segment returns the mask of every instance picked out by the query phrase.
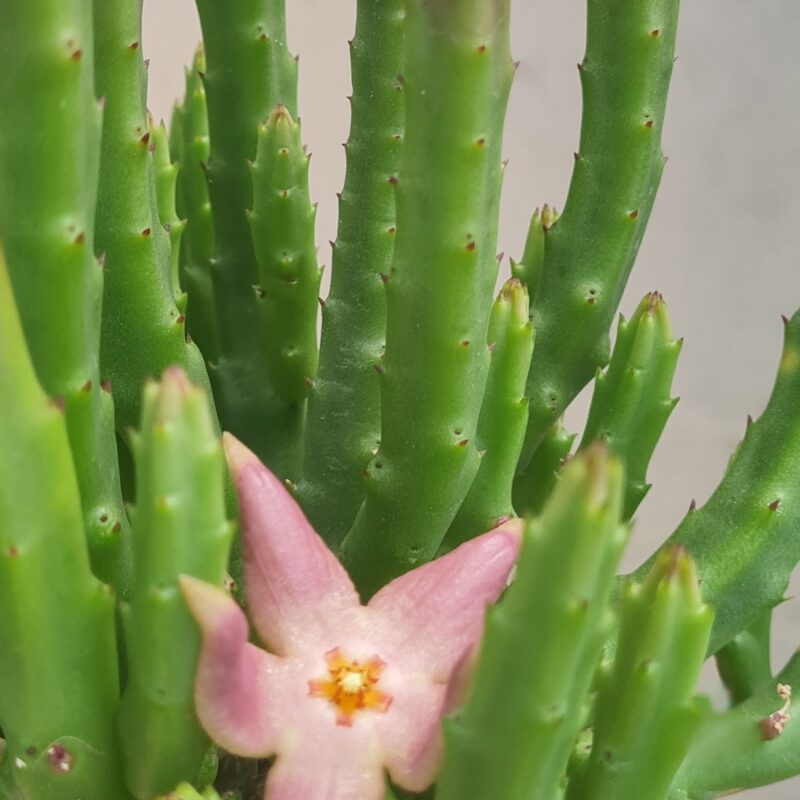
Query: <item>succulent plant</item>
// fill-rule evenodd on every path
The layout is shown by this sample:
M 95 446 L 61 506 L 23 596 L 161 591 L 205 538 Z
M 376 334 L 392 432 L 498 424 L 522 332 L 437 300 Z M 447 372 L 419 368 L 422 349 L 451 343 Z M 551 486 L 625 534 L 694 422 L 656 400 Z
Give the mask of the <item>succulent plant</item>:
M 677 32 L 678 0 L 587 0 L 587 53 L 579 66 L 584 118 L 564 210 L 534 210 L 524 251 L 496 296 L 504 118 L 515 70 L 509 45 L 510 0 L 356 0 L 351 127 L 328 296 L 321 299 L 314 216 L 297 102 L 298 64 L 288 48 L 284 0 L 196 0 L 203 33 L 168 128 L 147 114 L 140 0 L 0 0 L 0 552 L 0 798 L 23 800 L 403 800 L 415 796 L 440 800 L 704 800 L 799 775 L 798 658 L 772 674 L 769 625 L 800 556 L 800 311 L 788 319 L 773 394 L 733 455 L 716 491 L 630 576 L 617 575 L 631 521 L 648 491 L 647 467 L 676 401 L 670 391 L 679 353 L 663 297 L 653 291 L 609 334 L 650 215 L 665 160 L 660 145 Z M 700 668 L 713 658 L 731 704 L 718 711 L 696 691 Z M 591 407 L 577 447 L 561 416 L 578 393 L 592 383 Z

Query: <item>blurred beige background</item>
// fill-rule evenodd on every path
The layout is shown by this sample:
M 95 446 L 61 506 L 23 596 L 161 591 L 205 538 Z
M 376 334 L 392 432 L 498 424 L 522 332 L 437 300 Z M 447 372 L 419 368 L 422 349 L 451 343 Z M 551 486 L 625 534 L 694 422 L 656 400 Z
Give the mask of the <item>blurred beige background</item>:
M 673 390 L 681 398 L 652 463 L 650 477 L 654 485 L 639 512 L 627 566 L 634 566 L 675 527 L 693 496 L 701 503 L 716 485 L 729 454 L 743 433 L 747 413 L 758 415 L 770 391 L 782 337 L 780 313 L 789 314 L 800 304 L 800 190 L 800 116 L 797 112 L 797 83 L 800 78 L 800 8 L 795 0 L 685 0 L 663 146 L 669 159 L 652 219 L 621 309 L 628 315 L 646 290 L 660 289 L 669 305 L 676 336 L 686 337 Z M 505 152 L 510 161 L 505 180 L 499 249 L 513 255 L 520 254 L 531 210 L 545 201 L 562 208 L 578 135 L 580 93 L 575 65 L 583 55 L 583 0 L 514 0 L 513 52 L 521 62 L 512 94 L 506 129 Z M 312 152 L 312 195 L 319 202 L 318 239 L 323 263 L 329 252 L 322 244 L 335 237 L 337 190 L 342 186 L 344 163 L 342 143 L 347 137 L 349 79 L 346 41 L 353 33 L 355 0 L 288 0 L 290 46 L 300 57 L 300 107 L 305 141 Z M 145 56 L 150 59 L 150 106 L 156 117 L 166 117 L 183 84 L 182 65 L 188 62 L 200 33 L 192 0 L 145 0 Z M 782 665 L 800 641 L 800 600 L 793 600 L 778 610 L 774 666 Z M 800 778 L 745 795 L 754 800 L 797 800 L 800 796 Z M 580 430 L 587 399 L 584 394 L 568 417 L 573 430 Z M 705 687 L 717 700 L 723 697 L 709 670 Z

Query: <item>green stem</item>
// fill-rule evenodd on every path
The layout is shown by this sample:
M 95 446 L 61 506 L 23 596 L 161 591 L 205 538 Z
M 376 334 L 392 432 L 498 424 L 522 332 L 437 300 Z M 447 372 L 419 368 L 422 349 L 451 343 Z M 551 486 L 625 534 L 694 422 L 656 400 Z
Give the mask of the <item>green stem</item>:
M 122 597 L 128 593 L 130 577 L 130 528 L 121 499 L 112 401 L 101 380 L 99 357 L 103 276 L 94 254 L 94 229 L 101 117 L 94 93 L 91 4 L 83 0 L 34 0 L 22 3 L 1 0 L 0 49 L 4 54 L 4 77 L 0 83 L 0 186 L 0 221 L 14 293 L 37 376 L 47 394 L 62 401 L 78 481 L 93 570 L 102 581 L 110 583 Z
M 90 573 L 78 486 L 71 457 L 64 415 L 58 404 L 48 399 L 36 380 L 14 304 L 8 274 L 0 252 L 0 426 L 0 671 L 0 722 L 6 742 L 5 756 L 0 767 L 0 780 L 10 796 L 34 800 L 123 800 L 128 797 L 121 782 L 121 767 L 112 724 L 119 693 L 113 593 Z
M 197 0 L 204 41 L 206 68 L 204 75 L 211 148 L 207 172 L 214 227 L 215 254 L 210 267 L 219 336 L 220 356 L 210 367 L 223 426 L 247 443 L 275 471 L 284 476 L 298 472 L 303 421 L 303 405 L 282 400 L 274 391 L 263 345 L 257 295 L 253 288 L 258 282 L 258 267 L 247 216 L 253 202 L 252 181 L 248 164 L 256 158 L 258 124 L 263 123 L 272 109 L 281 104 L 296 116 L 297 68 L 286 44 L 284 0 L 240 0 L 233 8 L 228 0 Z
M 205 60 L 202 48 L 198 48 L 191 68 L 187 69 L 181 133 L 181 167 L 178 177 L 180 192 L 187 221 L 187 229 L 183 239 L 185 262 L 182 278 L 187 292 L 187 331 L 197 343 L 207 362 L 213 364 L 219 359 L 220 346 L 216 307 L 211 279 L 211 264 L 214 253 L 214 230 L 205 169 L 210 156 L 210 148 L 205 90 L 200 75 L 205 71 Z
M 615 570 L 628 534 L 620 523 L 623 477 L 620 462 L 609 460 L 603 447 L 598 445 L 569 463 L 541 517 L 527 523 L 515 579 L 501 602 L 490 611 L 471 686 L 464 708 L 445 722 L 445 759 L 437 780 L 436 800 L 525 800 L 557 797 L 568 761 L 584 719 L 583 708 L 605 639 L 613 624 L 608 606 Z
M 190 384 L 179 368 L 169 368 L 160 384 L 151 383 L 146 386 L 141 432 L 134 437 L 137 483 L 137 503 L 134 515 L 134 586 L 130 602 L 123 609 L 128 675 L 118 719 L 119 734 L 125 759 L 125 780 L 133 795 L 144 800 L 168 791 L 182 780 L 194 781 L 210 743 L 193 711 L 193 683 L 200 641 L 177 586 L 178 577 L 185 573 L 218 585 L 222 584 L 232 532 L 224 511 L 224 470 L 220 444 L 214 430 L 203 392 Z
M 628 322 L 621 316 L 613 353 L 607 371 L 597 373 L 591 405 L 580 449 L 584 449 L 597 439 L 603 439 L 625 465 L 626 482 L 623 518 L 630 519 L 651 486 L 646 481 L 646 472 L 649 461 L 677 400 L 670 397 L 671 384 L 682 342 L 673 340 L 666 306 L 660 294 L 654 292 L 645 296 Z
M 672 69 L 679 0 L 588 0 L 586 55 L 579 66 L 583 93 L 583 113 L 580 142 L 564 211 L 545 237 L 544 263 L 531 305 L 537 343 L 529 377 L 530 419 L 520 466 L 524 470 L 545 432 L 608 357 L 608 333 L 646 226 L 664 163 L 660 145 L 667 94 Z
M 343 560 L 363 594 L 368 595 L 395 576 L 434 556 L 477 472 L 480 459 L 475 440 L 483 390 L 488 370 L 487 327 L 497 268 L 495 246 L 497 199 L 500 193 L 502 124 L 513 71 L 508 42 L 508 0 L 459 0 L 455 2 L 413 0 L 407 4 L 405 92 L 406 130 L 397 194 L 397 234 L 393 267 L 387 277 L 387 338 L 381 376 L 381 444 L 367 470 L 365 502 L 343 545 Z
M 728 691 L 733 704 L 741 703 L 770 681 L 772 674 L 770 654 L 770 636 L 772 620 L 772 612 L 767 612 L 760 617 L 750 626 L 738 634 L 716 653 L 715 657 L 718 673 Z
M 310 203 L 308 187 L 308 168 L 310 157 L 303 149 L 299 123 L 293 121 L 286 107 L 278 106 L 270 115 L 265 125 L 259 126 L 257 157 L 251 168 L 253 181 L 253 207 L 249 220 L 259 268 L 258 294 L 264 346 L 273 386 L 281 398 L 292 403 L 301 403 L 306 397 L 313 382 L 317 364 L 317 334 L 316 325 L 321 272 L 317 265 L 314 231 L 316 208 Z
M 663 551 L 643 585 L 629 584 L 622 600 L 619 640 L 611 673 L 601 684 L 594 705 L 592 750 L 588 759 L 570 775 L 565 800 L 663 800 L 672 779 L 686 753 L 706 707 L 692 697 L 703 661 L 713 618 L 712 610 L 702 603 L 695 570 L 691 560 L 681 548 Z
M 527 420 L 527 399 L 524 395 L 525 382 L 534 345 L 533 329 L 530 322 L 527 290 L 516 278 L 507 281 L 493 305 L 490 318 L 488 340 L 491 351 L 491 364 L 478 425 L 478 446 L 483 454 L 477 475 L 442 544 L 448 550 L 481 533 L 489 530 L 514 515 L 511 496 L 511 489 Z
M 682 544 L 693 557 L 701 577 L 703 598 L 716 612 L 708 654 L 714 653 L 782 601 L 793 569 L 800 559 L 800 495 L 798 491 L 797 472 L 800 461 L 800 418 L 796 413 L 800 392 L 800 314 L 799 310 L 785 325 L 785 342 L 776 380 L 768 405 L 759 419 L 748 427 L 745 437 L 730 460 L 725 476 L 706 504 L 701 509 L 691 509 L 666 544 Z M 655 555 L 635 573 L 639 580 L 649 569 Z
M 186 342 L 183 316 L 175 305 L 170 267 L 170 242 L 158 219 L 153 165 L 144 107 L 145 71 L 141 50 L 141 0 L 95 0 L 96 91 L 105 98 L 98 207 L 96 223 L 98 250 L 105 254 L 105 282 L 101 352 L 101 365 L 113 388 L 118 428 L 123 431 L 138 424 L 145 379 L 158 376 L 167 365 L 181 365 L 193 381 L 204 387 L 213 410 L 213 404 L 202 358 L 195 345 Z
M 701 800 L 774 783 L 800 774 L 800 691 L 800 650 L 776 678 L 763 686 L 757 693 L 730 711 L 710 715 L 701 727 L 674 781 L 669 796 L 670 800 Z M 775 690 L 780 683 L 795 688 L 794 698 L 784 711 L 786 717 L 780 734 L 770 722 L 770 717 L 785 704 Z
M 395 225 L 395 198 L 391 178 L 397 175 L 403 127 L 403 0 L 357 0 L 355 35 L 350 45 L 353 86 L 350 135 L 346 145 L 347 165 L 344 187 L 339 200 L 339 230 L 333 248 L 330 292 L 322 308 L 322 331 L 318 374 L 309 398 L 303 474 L 297 495 L 310 521 L 332 546 L 338 547 L 352 523 L 364 496 L 363 473 L 380 441 L 380 386 L 376 369 L 385 343 L 386 303 L 381 275 L 389 275 L 394 247 Z

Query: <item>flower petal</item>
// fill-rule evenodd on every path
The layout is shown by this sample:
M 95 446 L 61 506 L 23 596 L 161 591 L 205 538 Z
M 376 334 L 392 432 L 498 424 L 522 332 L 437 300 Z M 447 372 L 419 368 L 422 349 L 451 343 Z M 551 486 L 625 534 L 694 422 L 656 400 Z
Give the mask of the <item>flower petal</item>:
M 225 434 L 223 441 L 227 458 L 233 474 L 239 499 L 243 538 L 245 592 L 251 621 L 265 644 L 275 653 L 285 655 L 297 653 L 325 635 L 333 625 L 341 625 L 342 619 L 359 607 L 359 599 L 346 572 L 307 521 L 300 508 L 281 483 L 250 451 L 230 434 Z
M 405 676 L 401 685 L 388 687 L 393 691 L 393 701 L 389 713 L 382 717 L 376 717 L 373 724 L 382 748 L 384 763 L 395 783 L 400 787 L 412 792 L 421 792 L 433 782 L 440 762 L 442 749 L 441 718 L 445 706 L 446 689 L 444 685 L 434 683 L 419 676 Z
M 222 590 L 191 577 L 181 576 L 180 586 L 189 608 L 200 628 L 202 643 L 195 682 L 195 706 L 202 726 L 214 741 L 230 752 L 247 757 L 263 757 L 275 753 L 278 732 L 268 711 L 267 685 L 270 672 L 278 667 L 277 658 L 247 643 L 248 627 L 244 614 L 236 603 Z
M 293 748 L 282 753 L 268 773 L 265 800 L 383 800 L 385 793 L 382 765 L 372 732 L 367 728 L 355 725 L 349 729 L 338 728 L 331 741 L 313 746 L 307 741 L 301 741 Z
M 486 607 L 495 601 L 504 587 L 518 552 L 522 527 L 521 520 L 512 520 L 493 530 L 465 543 L 446 555 L 397 578 L 377 593 L 368 604 L 381 620 L 379 626 L 387 634 L 387 642 L 393 651 L 408 660 L 411 667 L 427 673 L 441 683 L 447 682 L 454 666 L 464 651 L 480 637 Z

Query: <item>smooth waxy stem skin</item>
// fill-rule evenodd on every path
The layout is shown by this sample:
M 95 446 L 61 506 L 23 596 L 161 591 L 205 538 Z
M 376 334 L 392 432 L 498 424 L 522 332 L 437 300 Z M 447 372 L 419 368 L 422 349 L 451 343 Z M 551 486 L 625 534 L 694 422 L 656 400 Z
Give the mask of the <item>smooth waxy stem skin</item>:
M 800 684 L 800 652 L 798 650 L 778 675 L 761 686 L 754 695 L 730 711 L 709 715 L 697 732 L 690 749 L 674 780 L 668 800 L 701 800 L 777 782 L 800 774 L 800 700 L 797 689 Z M 782 685 L 790 688 L 792 700 L 786 703 L 776 690 Z M 777 712 L 784 715 L 780 731 L 773 727 Z
M 118 728 L 125 759 L 125 780 L 133 796 L 148 800 L 169 790 L 182 780 L 194 780 L 210 742 L 198 723 L 193 706 L 192 688 L 200 641 L 178 588 L 178 577 L 185 573 L 218 585 L 223 582 L 232 529 L 225 519 L 222 451 L 211 420 L 203 391 L 192 385 L 177 367 L 167 369 L 161 382 L 146 385 L 141 431 L 133 438 L 137 476 L 137 503 L 133 515 L 134 537 L 134 582 L 131 600 L 122 608 L 127 661 L 127 683 L 119 712 Z
M 104 277 L 94 254 L 94 218 L 97 190 L 98 152 L 102 114 L 94 95 L 91 4 L 85 0 L 36 0 L 24 3 L 0 3 L 0 45 L 3 55 L 3 78 L 0 82 L 0 187 L 0 223 L 14 294 L 37 377 L 46 393 L 62 401 L 79 488 L 93 571 L 101 580 L 111 583 L 122 596 L 128 592 L 130 561 L 130 528 L 122 505 L 114 428 L 114 408 L 108 392 L 104 391 L 99 368 L 100 322 Z
M 583 95 L 583 114 L 579 147 L 564 211 L 546 235 L 544 257 L 531 308 L 538 341 L 529 376 L 530 418 L 520 466 L 523 471 L 545 432 L 608 357 L 608 332 L 644 232 L 664 164 L 660 143 L 667 93 L 672 69 L 679 0 L 588 0 L 587 42 L 585 58 L 579 66 Z
M 96 60 L 96 90 L 104 99 L 99 196 L 96 224 L 97 250 L 105 254 L 101 364 L 104 375 L 110 379 L 115 404 L 117 429 L 124 430 L 137 425 L 140 418 L 142 390 L 147 377 L 159 376 L 166 366 L 178 363 L 195 383 L 204 386 L 212 410 L 213 404 L 202 358 L 196 346 L 185 340 L 184 317 L 175 305 L 171 273 L 169 236 L 159 223 L 150 140 L 144 107 L 145 71 L 141 50 L 141 0 L 94 0 L 94 17 Z
M 502 123 L 513 72 L 508 43 L 508 2 L 479 3 L 475 0 L 427 3 L 415 0 L 406 5 L 405 99 L 406 129 L 397 188 L 397 232 L 393 267 L 386 277 L 387 307 L 386 351 L 381 367 L 381 447 L 367 468 L 365 501 L 343 545 L 343 560 L 364 597 L 397 575 L 432 557 L 439 547 L 478 470 L 480 460 L 476 440 L 482 393 L 488 371 L 487 327 L 497 267 L 495 248 L 497 201 L 500 192 Z
M 487 616 L 485 633 L 464 709 L 445 722 L 445 761 L 437 779 L 437 800 L 498 800 L 524 800 L 556 797 L 568 760 L 583 721 L 583 704 L 605 640 L 612 624 L 608 604 L 616 567 L 628 534 L 620 521 L 623 479 L 621 463 L 608 457 L 603 446 L 597 445 L 569 463 L 541 517 L 527 521 L 516 576 L 501 602 Z
M 393 178 L 397 176 L 403 127 L 403 0 L 356 0 L 356 32 L 350 44 L 352 86 L 350 135 L 345 146 L 347 163 L 344 187 L 340 196 L 337 240 L 333 245 L 330 291 L 322 307 L 322 332 L 318 372 L 308 402 L 303 475 L 297 494 L 306 514 L 332 547 L 338 547 L 351 525 L 364 497 L 363 472 L 380 440 L 380 387 L 377 369 L 385 342 L 386 302 L 382 278 L 390 273 L 396 228 Z
M 738 634 L 715 654 L 717 670 L 722 681 L 728 690 L 732 703 L 737 704 L 751 696 L 760 688 L 770 682 L 772 676 L 770 643 L 771 635 L 772 612 L 767 612 L 760 617 L 750 626 Z
M 256 290 L 262 326 L 263 345 L 267 360 L 270 382 L 281 399 L 291 403 L 302 403 L 309 391 L 317 368 L 317 334 L 316 325 L 321 272 L 317 264 L 314 231 L 316 208 L 310 203 L 308 187 L 308 167 L 310 158 L 302 146 L 299 125 L 284 106 L 279 106 L 271 112 L 265 124 L 259 125 L 257 157 L 251 168 L 253 184 L 253 210 L 248 216 L 257 259 L 259 283 Z
M 800 472 L 800 419 L 796 413 L 800 390 L 800 311 L 784 324 L 784 346 L 773 391 L 762 415 L 748 427 L 744 438 L 732 457 L 722 480 L 703 508 L 691 509 L 666 543 L 683 545 L 694 560 L 701 578 L 703 599 L 715 610 L 715 619 L 709 646 L 710 655 L 782 601 L 793 569 L 800 559 L 800 538 L 796 534 L 800 521 L 800 497 L 797 490 L 797 476 Z M 652 565 L 652 558 L 635 572 L 639 581 Z
M 596 375 L 592 401 L 580 449 L 584 449 L 597 439 L 603 439 L 624 464 L 626 480 L 623 519 L 630 519 L 649 489 L 646 472 L 649 461 L 677 400 L 670 397 L 670 388 L 682 342 L 673 339 L 666 306 L 660 294 L 654 292 L 645 296 L 629 321 L 620 318 L 614 350 L 607 370 Z
M 4 260 L 0 252 L 0 423 L 0 643 L 0 719 L 6 746 L 0 773 L 0 784 L 10 797 L 50 800 L 79 797 L 88 800 L 123 800 L 128 797 L 121 783 L 121 765 L 115 741 L 113 719 L 119 691 L 114 623 L 113 593 L 94 578 L 90 570 L 78 488 L 71 457 L 63 411 L 45 395 L 36 380 L 14 304 Z
M 483 454 L 477 475 L 445 538 L 444 547 L 450 549 L 513 516 L 511 489 L 527 420 L 527 397 L 523 394 L 535 338 L 530 321 L 527 290 L 516 278 L 507 281 L 493 305 L 489 325 L 488 341 L 491 352 L 491 364 L 478 425 L 477 445 Z
M 284 0 L 241 0 L 233 13 L 229 0 L 196 0 L 203 32 L 206 67 L 203 78 L 206 94 L 211 149 L 206 170 L 213 216 L 215 255 L 210 265 L 220 343 L 220 357 L 209 366 L 223 427 L 248 441 L 281 475 L 295 474 L 300 463 L 299 441 L 302 425 L 302 406 L 280 399 L 268 378 L 268 364 L 260 331 L 259 300 L 253 287 L 258 284 L 258 266 L 246 214 L 253 206 L 252 180 L 248 164 L 256 158 L 258 126 L 277 105 L 284 105 L 293 116 L 297 114 L 297 67 L 286 45 Z
M 219 356 L 219 340 L 218 321 L 211 277 L 211 262 L 214 252 L 214 231 L 205 169 L 210 156 L 210 148 L 205 91 L 201 77 L 206 67 L 203 49 L 198 47 L 191 68 L 186 70 L 185 95 L 181 116 L 180 134 L 173 157 L 180 161 L 178 180 L 179 197 L 187 220 L 187 228 L 182 240 L 184 263 L 181 279 L 187 293 L 186 324 L 189 335 L 196 341 L 208 363 L 216 363 Z
M 476 645 L 486 607 L 502 592 L 517 555 L 521 525 L 517 520 L 476 538 L 446 556 L 406 574 L 386 586 L 363 607 L 349 577 L 280 482 L 240 443 L 226 434 L 225 447 L 239 498 L 244 543 L 245 589 L 251 624 L 269 652 L 248 643 L 248 624 L 241 609 L 222 589 L 185 576 L 180 586 L 204 637 L 194 693 L 199 719 L 215 741 L 227 751 L 252 758 L 278 755 L 267 777 L 266 800 L 381 800 L 384 796 L 384 766 L 396 784 L 412 791 L 422 791 L 434 779 L 440 750 L 439 722 L 449 703 L 448 685 L 462 655 Z
M 634 797 L 644 800 L 662 800 L 700 722 L 706 707 L 693 698 L 698 676 L 704 660 L 713 617 L 711 609 L 702 602 L 696 572 L 691 560 L 682 548 L 676 547 L 662 552 L 642 585 L 630 583 L 626 588 L 620 609 L 621 625 L 614 661 L 609 675 L 602 680 L 593 708 L 593 736 L 591 753 L 587 761 L 569 777 L 566 800 L 627 800 Z

